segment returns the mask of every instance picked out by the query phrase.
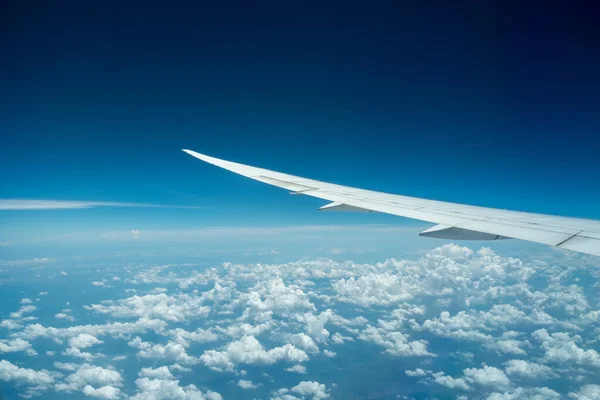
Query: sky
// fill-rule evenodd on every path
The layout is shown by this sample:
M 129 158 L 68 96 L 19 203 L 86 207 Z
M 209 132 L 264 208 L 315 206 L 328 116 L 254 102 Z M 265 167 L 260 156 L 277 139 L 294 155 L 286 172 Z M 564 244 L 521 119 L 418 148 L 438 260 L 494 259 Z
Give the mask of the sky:
M 0 96 L 1 168 L 0 198 L 106 201 L 201 206 L 207 210 L 109 210 L 99 218 L 81 212 L 57 214 L 1 213 L 2 226 L 42 229 L 47 218 L 64 226 L 106 229 L 103 224 L 135 229 L 174 226 L 340 223 L 352 217 L 324 216 L 312 211 L 322 203 L 284 197 L 284 193 L 205 166 L 180 151 L 186 147 L 213 156 L 326 181 L 406 195 L 533 212 L 597 218 L 599 130 L 597 112 L 600 102 L 598 32 L 593 11 L 557 3 L 543 8 L 514 2 L 492 5 L 473 2 L 417 4 L 334 2 L 326 5 L 299 1 L 260 1 L 246 4 L 182 2 L 178 7 L 165 7 L 157 2 L 123 2 L 114 7 L 78 2 L 55 2 L 34 8 L 14 2 L 3 12 L 2 73 Z
M 0 398 L 140 400 L 229 399 L 315 400 L 326 399 L 600 399 L 600 310 L 598 258 L 514 240 L 452 243 L 417 236 L 430 224 L 381 214 L 316 212 L 324 201 L 287 192 L 208 165 L 180 151 L 184 148 L 228 160 L 338 184 L 410 196 L 507 209 L 598 219 L 600 133 L 600 36 L 597 12 L 573 2 L 324 2 L 259 0 L 254 2 L 68 2 L 12 3 L 2 8 L 0 22 Z

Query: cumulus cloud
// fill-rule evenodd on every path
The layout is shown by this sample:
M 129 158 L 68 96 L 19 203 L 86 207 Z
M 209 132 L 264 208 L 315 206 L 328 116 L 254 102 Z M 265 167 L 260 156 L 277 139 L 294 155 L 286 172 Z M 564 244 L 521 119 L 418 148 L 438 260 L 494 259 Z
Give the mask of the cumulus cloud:
M 163 366 L 155 369 L 149 368 L 142 368 L 138 374 L 140 377 L 144 377 L 156 379 L 174 379 L 174 377 L 167 366 Z
M 83 389 L 82 393 L 86 396 L 102 399 L 113 400 L 119 399 L 121 394 L 120 389 L 109 385 L 103 386 L 99 388 L 95 388 L 90 385 L 86 385 Z
M 505 390 L 512 387 L 512 383 L 503 371 L 495 367 L 487 366 L 480 368 L 468 368 L 463 371 L 463 376 L 458 378 L 454 378 L 450 376 L 446 375 L 442 372 L 433 373 L 432 375 L 434 382 L 446 387 L 453 389 L 470 390 L 476 386 L 482 387 L 486 389 L 497 390 Z
M 268 365 L 283 361 L 294 363 L 307 361 L 309 358 L 305 351 L 301 350 L 290 344 L 274 348 L 270 350 L 266 350 L 254 336 L 243 336 L 240 340 L 229 343 L 223 351 L 209 350 L 205 351 L 200 360 L 208 367 L 214 370 L 221 371 L 233 371 L 237 364 L 259 364 Z
M 24 352 L 29 355 L 34 357 L 38 353 L 33 349 L 31 344 L 27 341 L 17 338 L 18 339 L 6 340 L 0 340 L 0 354 L 7 353 Z
M 129 346 L 139 349 L 138 357 L 156 360 L 172 361 L 187 364 L 194 364 L 198 362 L 198 359 L 187 354 L 185 347 L 179 343 L 175 343 L 170 341 L 164 345 L 160 344 L 153 344 L 149 342 L 144 342 L 139 336 L 130 341 Z
M 584 349 L 578 346 L 575 342 L 581 342 L 581 337 L 577 335 L 570 335 L 565 332 L 550 333 L 545 329 L 541 329 L 534 332 L 532 335 L 540 344 L 544 352 L 544 359 L 548 362 L 567 364 L 574 364 L 572 365 L 600 368 L 600 355 L 595 349 Z
M 258 387 L 252 381 L 246 380 L 239 380 L 237 384 L 239 387 L 245 390 L 255 389 Z
M 48 371 L 36 371 L 31 369 L 19 367 L 6 360 L 0 360 L 0 380 L 7 382 L 13 381 L 18 384 L 29 385 L 46 389 L 50 385 L 54 383 L 55 380 Z
M 533 379 L 537 379 L 550 378 L 556 375 L 553 370 L 549 367 L 545 365 L 532 362 L 524 360 L 511 360 L 506 363 L 505 371 L 508 375 L 523 378 Z
M 429 371 L 426 372 L 426 371 L 420 368 L 418 368 L 414 370 L 405 370 L 406 375 L 412 377 L 420 377 L 428 375 L 431 372 Z
M 140 317 L 151 319 L 163 319 L 167 321 L 181 322 L 189 318 L 201 318 L 207 316 L 211 309 L 203 304 L 205 298 L 191 294 L 178 294 L 170 296 L 164 293 L 158 294 L 151 294 L 143 296 L 135 296 L 115 301 L 106 301 L 101 304 L 95 304 L 83 307 L 88 310 L 103 314 L 107 314 L 117 318 Z
M 297 394 L 304 398 L 316 400 L 329 398 L 330 396 L 329 392 L 325 385 L 315 381 L 302 381 L 295 386 L 289 389 L 284 388 L 280 389 L 275 393 L 277 395 L 272 399 L 281 399 L 283 400 L 291 398 L 286 394 L 291 393 Z
M 395 331 L 388 331 L 384 329 L 379 329 L 369 325 L 366 329 L 362 331 L 358 337 L 363 340 L 375 343 L 383 347 L 387 353 L 397 356 L 435 356 L 427 350 L 427 341 L 423 340 L 410 341 L 405 334 Z
M 569 393 L 569 397 L 576 400 L 600 400 L 600 385 L 593 384 L 589 384 L 584 386 L 577 392 L 573 392 Z
M 296 365 L 291 366 L 293 367 L 286 368 L 286 371 L 291 372 L 299 373 L 302 374 L 306 374 L 307 372 L 306 366 L 299 364 Z
M 97 344 L 102 344 L 103 342 L 94 336 L 87 333 L 81 333 L 76 336 L 69 338 L 68 342 L 70 347 L 81 349 L 87 348 Z
M 147 377 L 137 378 L 135 382 L 137 389 L 137 393 L 129 399 L 134 400 L 164 400 L 179 399 L 183 400 L 187 399 L 192 400 L 222 400 L 222 396 L 216 392 L 210 390 L 204 391 L 200 390 L 195 385 L 180 386 L 178 380 L 164 379 L 151 379 Z
M 48 338 L 63 348 L 63 353 L 88 364 L 102 355 L 88 352 L 101 344 L 104 351 L 117 341 L 130 344 L 129 351 L 143 362 L 153 360 L 150 366 L 139 369 L 135 389 L 120 382 L 81 382 L 69 377 L 77 373 L 82 365 L 63 362 L 54 364 L 63 376 L 49 374 L 56 386 L 80 396 L 152 398 L 217 398 L 218 394 L 201 387 L 183 385 L 174 377 L 191 373 L 190 367 L 198 363 L 236 378 L 228 378 L 237 390 L 253 387 L 257 398 L 269 393 L 276 399 L 319 398 L 333 395 L 331 389 L 313 380 L 317 369 L 303 365 L 312 356 L 322 363 L 338 363 L 325 357 L 337 355 L 342 362 L 349 347 L 370 351 L 365 357 L 376 357 L 375 345 L 387 354 L 376 359 L 408 357 L 406 374 L 421 391 L 434 383 L 439 397 L 460 398 L 461 392 L 469 398 L 494 399 L 557 399 L 569 393 L 556 393 L 557 388 L 569 388 L 571 398 L 593 392 L 595 373 L 599 361 L 597 352 L 599 312 L 596 299 L 589 296 L 589 287 L 598 279 L 588 261 L 575 260 L 568 268 L 555 260 L 521 260 L 499 256 L 487 248 L 475 251 L 457 245 L 446 245 L 423 254 L 416 260 L 389 260 L 379 263 L 356 263 L 351 261 L 303 260 L 282 264 L 226 264 L 198 267 L 194 264 L 171 264 L 149 267 L 126 266 L 121 273 L 126 295 L 84 306 L 98 320 L 119 321 L 59 328 L 26 321 L 28 309 L 16 310 L 14 317 L 0 322 L 8 339 L 0 339 L 0 348 L 28 348 L 16 339 L 36 345 L 39 338 Z M 259 367 L 287 363 L 275 368 L 304 375 L 284 374 L 290 379 L 302 377 L 305 383 L 282 389 L 268 376 L 260 379 Z M 107 267 L 88 281 L 110 283 L 115 272 Z M 116 371 L 104 364 L 107 360 L 120 361 L 127 353 L 100 360 L 107 371 Z M 61 310 L 58 323 L 63 327 L 71 311 Z M 128 363 L 119 363 L 119 368 L 129 368 Z M 248 373 L 240 369 L 252 365 Z M 32 306 L 26 301 L 18 307 Z
M 55 390 L 70 393 L 80 391 L 87 395 L 110 399 L 115 399 L 119 397 L 120 393 L 120 388 L 123 383 L 123 379 L 120 373 L 114 370 L 88 364 L 83 364 L 77 368 L 74 372 L 67 376 L 64 381 L 55 385 Z M 113 396 L 111 397 L 100 397 L 102 396 Z

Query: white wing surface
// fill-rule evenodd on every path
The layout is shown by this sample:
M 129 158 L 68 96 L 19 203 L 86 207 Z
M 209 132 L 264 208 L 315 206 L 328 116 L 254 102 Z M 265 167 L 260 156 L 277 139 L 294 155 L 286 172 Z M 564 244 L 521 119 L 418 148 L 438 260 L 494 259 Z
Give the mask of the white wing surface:
M 422 236 L 451 239 L 490 240 L 512 238 L 535 242 L 570 250 L 600 256 L 600 221 L 505 210 L 451 203 L 390 194 L 349 187 L 309 179 L 219 159 L 184 149 L 183 151 L 203 161 L 258 181 L 286 189 L 296 194 L 301 194 L 326 200 L 331 202 L 319 210 L 324 211 L 379 212 L 439 224 L 421 233 Z

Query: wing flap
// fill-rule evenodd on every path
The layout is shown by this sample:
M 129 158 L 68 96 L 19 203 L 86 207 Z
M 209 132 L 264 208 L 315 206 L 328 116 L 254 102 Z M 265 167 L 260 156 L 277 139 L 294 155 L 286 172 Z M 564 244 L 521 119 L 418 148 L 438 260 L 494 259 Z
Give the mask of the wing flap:
M 558 246 L 560 248 L 566 249 L 598 256 L 600 256 L 600 239 L 577 235 L 576 235 Z

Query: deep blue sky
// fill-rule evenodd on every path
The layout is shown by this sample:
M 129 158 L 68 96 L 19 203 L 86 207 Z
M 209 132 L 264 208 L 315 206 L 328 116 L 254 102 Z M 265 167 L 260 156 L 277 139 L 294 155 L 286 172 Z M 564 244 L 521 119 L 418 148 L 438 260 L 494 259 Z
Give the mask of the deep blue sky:
M 600 173 L 600 51 L 596 12 L 569 4 L 502 2 L 335 2 L 270 1 L 244 2 L 174 2 L 167 8 L 164 2 L 75 2 L 14 3 L 2 10 L 0 105 L 0 198 L 29 198 L 118 201 L 209 206 L 210 211 L 120 210 L 103 211 L 3 212 L 0 222 L 15 229 L 34 225 L 51 231 L 58 224 L 172 227 L 181 226 L 351 222 L 360 223 L 384 221 L 377 216 L 326 216 L 313 211 L 321 202 L 298 198 L 207 166 L 179 151 L 188 148 L 211 155 L 322 180 L 402 194 L 520 210 L 599 218 Z

